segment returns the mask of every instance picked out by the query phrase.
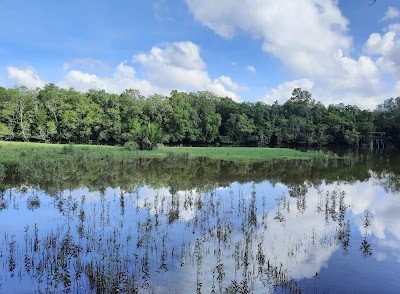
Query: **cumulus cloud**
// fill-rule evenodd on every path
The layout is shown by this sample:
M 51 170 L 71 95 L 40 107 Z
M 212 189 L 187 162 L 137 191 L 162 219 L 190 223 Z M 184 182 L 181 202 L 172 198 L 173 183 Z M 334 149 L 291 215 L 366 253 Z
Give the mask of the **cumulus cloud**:
M 39 77 L 34 68 L 30 67 L 23 69 L 18 68 L 11 66 L 7 66 L 8 79 L 11 81 L 21 86 L 25 86 L 29 88 L 34 88 L 38 87 L 40 88 L 44 86 L 45 82 Z
M 393 31 L 397 33 L 399 33 L 400 31 L 400 23 L 393 23 L 389 25 L 387 29 L 387 31 Z
M 301 88 L 310 92 L 316 101 L 321 101 L 326 105 L 344 103 L 358 106 L 363 109 L 375 109 L 377 104 L 377 97 L 366 92 L 369 90 L 365 88 L 365 95 L 361 97 L 357 91 L 349 88 L 347 91 L 328 90 L 328 86 L 321 86 L 321 84 L 316 84 L 313 80 L 307 79 L 300 79 L 296 80 L 285 82 L 272 89 L 268 90 L 265 95 L 257 98 L 258 101 L 261 101 L 267 104 L 271 104 L 276 101 L 280 104 L 285 103 L 290 98 L 294 88 Z M 341 83 L 345 86 L 341 80 L 337 81 L 333 80 L 329 82 L 331 86 L 335 83 Z M 390 97 L 395 94 L 389 94 L 389 92 L 385 92 L 385 96 Z M 347 86 L 351 87 L 350 81 Z M 400 88 L 400 82 L 398 87 Z M 395 93 L 391 91 L 390 93 Z
M 241 100 L 236 91 L 243 91 L 245 87 L 238 85 L 228 76 L 224 75 L 211 79 L 206 69 L 206 65 L 200 55 L 200 47 L 192 42 L 168 43 L 161 47 L 154 47 L 147 53 L 134 54 L 133 60 L 143 68 L 145 78 L 139 77 L 134 67 L 129 65 L 126 61 L 122 62 L 112 71 L 112 76 L 98 74 L 104 71 L 110 71 L 108 65 L 99 60 L 89 58 L 81 59 L 74 59 L 64 64 L 63 68 L 68 72 L 57 84 L 62 87 L 75 89 L 84 92 L 90 89 L 102 89 L 111 93 L 120 93 L 127 89 L 137 89 L 145 96 L 156 93 L 167 95 L 174 89 L 182 91 L 210 91 L 220 96 L 229 97 L 237 101 Z M 22 69 L 11 67 L 7 67 L 9 80 L 13 81 L 20 85 L 31 87 L 43 87 L 45 83 L 38 76 L 33 68 Z
M 359 93 L 363 92 L 364 95 L 369 92 L 374 92 L 379 86 L 381 78 L 380 73 L 376 65 L 369 56 L 362 56 L 357 60 L 347 57 L 342 55 L 341 51 L 339 51 L 338 56 L 338 62 L 340 66 L 341 70 L 340 72 L 346 77 L 345 79 L 340 75 L 335 75 L 331 77 L 331 79 L 327 80 L 329 85 L 331 89 L 338 89 L 349 91 L 347 90 L 357 89 Z
M 218 81 L 227 87 L 235 91 L 239 91 L 244 89 L 245 88 L 241 86 L 232 81 L 232 79 L 230 77 L 226 76 L 220 76 L 218 79 Z
M 387 10 L 385 15 L 382 20 L 390 20 L 398 18 L 400 18 L 400 12 L 397 8 L 393 7 L 389 7 L 388 10 Z
M 395 39 L 396 33 L 392 31 L 389 31 L 389 32 L 382 36 L 378 33 L 372 33 L 369 37 L 369 38 L 363 47 L 364 52 L 368 53 L 369 54 L 382 54 L 380 55 L 387 54 L 392 49 L 395 44 L 394 37 Z
M 111 93 L 120 93 L 129 88 L 141 90 L 139 91 L 145 95 L 150 95 L 155 93 L 168 94 L 169 90 L 167 89 L 159 88 L 148 81 L 137 78 L 134 68 L 126 64 L 126 62 L 121 62 L 115 69 L 111 77 L 103 77 L 87 72 L 75 69 L 70 69 L 60 82 L 57 83 L 60 87 L 69 88 L 71 87 L 79 91 L 83 91 L 84 92 L 90 89 L 103 89 Z M 29 88 L 44 87 L 46 83 L 39 77 L 34 68 L 30 68 L 22 69 L 11 66 L 7 67 L 8 76 L 8 80 L 14 82 L 18 85 L 25 86 Z M 71 63 L 72 66 L 75 63 Z
M 294 88 L 301 88 L 304 90 L 311 91 L 314 85 L 314 82 L 310 80 L 306 79 L 299 79 L 301 80 L 296 80 L 288 82 L 283 83 L 281 84 L 277 87 L 268 91 L 268 93 L 264 96 L 259 98 L 258 100 L 262 101 L 268 104 L 273 104 L 276 100 L 280 104 L 284 103 L 290 98 Z
M 377 58 L 376 63 L 382 71 L 390 74 L 396 79 L 400 79 L 400 41 L 397 34 L 399 34 L 394 30 L 389 30 L 386 34 L 382 35 L 378 33 L 374 33 L 369 36 L 369 38 L 363 48 L 364 52 L 370 54 L 374 54 L 379 55 L 378 60 Z
M 167 43 L 162 46 L 155 46 L 147 53 L 141 53 L 133 56 L 133 61 L 140 64 L 143 67 L 146 78 L 153 84 L 159 87 L 181 90 L 197 91 L 202 90 L 208 90 L 213 92 L 217 95 L 223 96 L 227 96 L 237 101 L 241 99 L 235 92 L 242 88 L 232 81 L 230 77 L 222 76 L 212 80 L 206 70 L 206 65 L 200 55 L 200 46 L 189 41 L 184 42 L 179 42 Z
M 353 48 L 352 39 L 348 32 L 348 21 L 342 14 L 336 0 L 311 0 L 297 1 L 285 0 L 279 1 L 271 0 L 259 1 L 245 0 L 240 2 L 236 1 L 222 0 L 217 2 L 210 0 L 185 0 L 195 19 L 224 38 L 232 38 L 239 33 L 246 33 L 256 39 L 262 40 L 262 50 L 278 58 L 295 77 L 297 81 L 301 80 L 313 81 L 313 90 L 324 95 L 316 99 L 323 98 L 325 103 L 335 101 L 353 104 L 355 100 L 359 102 L 361 106 L 374 108 L 379 101 L 384 99 L 385 87 L 382 80 L 382 68 L 388 68 L 395 72 L 394 56 L 388 60 L 373 60 L 369 55 L 372 51 L 383 50 L 385 46 L 391 46 L 391 33 L 380 41 L 377 33 L 366 47 L 365 54 L 353 59 L 350 53 Z M 284 89 L 293 82 L 287 82 L 265 94 L 264 100 L 270 101 L 274 99 L 280 101 L 284 99 L 280 93 L 285 93 Z M 394 15 L 392 8 L 390 15 Z
M 195 18 L 224 38 L 233 38 L 238 31 L 244 31 L 252 36 L 263 40 L 262 50 L 277 57 L 294 72 L 308 75 L 309 73 L 322 74 L 329 72 L 334 62 L 334 57 L 338 49 L 347 52 L 351 46 L 351 38 L 346 34 L 348 22 L 337 6 L 337 1 L 327 0 L 317 1 L 313 0 L 297 1 L 285 0 L 277 1 L 273 0 L 259 1 L 246 0 L 240 1 L 221 0 L 217 2 L 210 0 L 186 0 L 189 7 Z
M 168 43 L 163 48 L 157 47 L 153 47 L 149 53 L 141 53 L 134 56 L 132 61 L 140 63 L 143 67 L 147 78 L 154 83 L 163 87 L 182 88 L 188 87 L 191 88 L 197 88 L 209 82 L 208 74 L 205 70 L 205 65 L 200 56 L 200 50 L 198 46 L 190 42 L 178 42 L 174 43 Z
M 137 78 L 136 73 L 133 67 L 127 65 L 126 62 L 121 62 L 116 68 L 112 77 L 100 77 L 94 74 L 91 74 L 77 70 L 70 70 L 64 78 L 59 84 L 62 87 L 67 88 L 71 87 L 80 91 L 86 91 L 90 89 L 103 89 L 108 92 L 113 93 L 120 93 L 127 89 L 138 89 L 143 95 L 150 95 L 156 92 L 159 93 L 166 94 L 166 89 L 157 88 L 148 81 Z
M 231 78 L 224 76 L 222 76 L 205 85 L 204 89 L 210 91 L 219 96 L 232 98 L 234 100 L 238 102 L 242 100 L 241 99 L 235 92 L 236 91 L 244 89 L 245 88 L 238 85 L 231 80 Z

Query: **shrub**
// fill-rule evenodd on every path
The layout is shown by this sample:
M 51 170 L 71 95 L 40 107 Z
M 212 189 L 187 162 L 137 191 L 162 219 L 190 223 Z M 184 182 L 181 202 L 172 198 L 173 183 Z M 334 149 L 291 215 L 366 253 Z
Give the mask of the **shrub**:
M 125 150 L 130 151 L 135 151 L 139 149 L 139 145 L 134 141 L 129 141 L 124 144 L 124 146 Z

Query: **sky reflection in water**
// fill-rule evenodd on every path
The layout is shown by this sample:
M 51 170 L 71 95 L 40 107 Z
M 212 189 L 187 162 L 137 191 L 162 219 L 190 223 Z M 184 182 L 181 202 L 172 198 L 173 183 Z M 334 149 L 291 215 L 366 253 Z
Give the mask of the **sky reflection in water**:
M 171 193 L 168 187 L 156 189 L 144 185 L 132 191 L 124 191 L 118 188 L 108 188 L 102 192 L 90 191 L 86 188 L 64 191 L 52 196 L 31 188 L 5 190 L 0 197 L 0 293 L 8 293 L 38 290 L 84 292 L 91 288 L 93 292 L 131 291 L 165 293 L 205 293 L 225 291 L 258 293 L 275 292 L 302 292 L 359 293 L 396 293 L 399 284 L 400 260 L 400 194 L 383 188 L 381 184 L 382 173 L 378 178 L 372 171 L 368 180 L 350 182 L 332 181 L 314 185 L 305 182 L 301 185 L 286 185 L 274 182 L 244 183 L 233 182 L 230 186 L 215 188 L 207 192 L 199 192 L 195 189 Z

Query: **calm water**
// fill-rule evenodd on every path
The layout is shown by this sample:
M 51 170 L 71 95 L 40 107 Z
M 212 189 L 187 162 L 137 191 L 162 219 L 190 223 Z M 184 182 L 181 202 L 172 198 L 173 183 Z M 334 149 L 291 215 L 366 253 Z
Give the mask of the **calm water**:
M 205 159 L 181 161 L 141 160 L 133 164 L 116 164 L 112 162 L 71 162 L 56 166 L 35 162 L 9 168 L 0 183 L 0 293 L 265 293 L 398 293 L 400 282 L 400 157 L 392 152 L 379 150 L 372 152 L 368 151 L 353 152 L 349 160 L 314 162 L 289 161 L 252 164 L 236 164 L 210 161 Z

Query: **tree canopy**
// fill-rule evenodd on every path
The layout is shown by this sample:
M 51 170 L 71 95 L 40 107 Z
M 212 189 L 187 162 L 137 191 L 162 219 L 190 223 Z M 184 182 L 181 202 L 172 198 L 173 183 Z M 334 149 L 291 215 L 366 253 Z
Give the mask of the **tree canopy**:
M 219 97 L 209 92 L 186 93 L 173 90 L 169 96 L 158 95 L 144 96 L 137 90 L 128 89 L 121 94 L 111 94 L 101 90 L 90 90 L 84 93 L 71 89 L 64 89 L 52 84 L 47 84 L 44 88 L 32 90 L 25 87 L 17 87 L 8 89 L 0 87 L 0 139 L 7 140 L 58 142 L 83 142 L 98 141 L 106 143 L 123 144 L 133 140 L 139 149 L 153 149 L 157 143 L 192 144 L 235 144 L 259 146 L 274 144 L 295 144 L 318 145 L 337 144 L 351 145 L 368 144 L 374 131 L 385 132 L 395 145 L 400 145 L 400 104 L 387 111 L 367 111 L 351 105 L 337 107 L 333 105 L 327 107 L 313 98 L 311 93 L 300 88 L 293 89 L 292 96 L 282 105 L 276 103 L 269 105 L 262 102 L 251 103 L 247 102 L 238 103 L 227 97 Z M 392 101 L 400 101 L 399 97 Z

